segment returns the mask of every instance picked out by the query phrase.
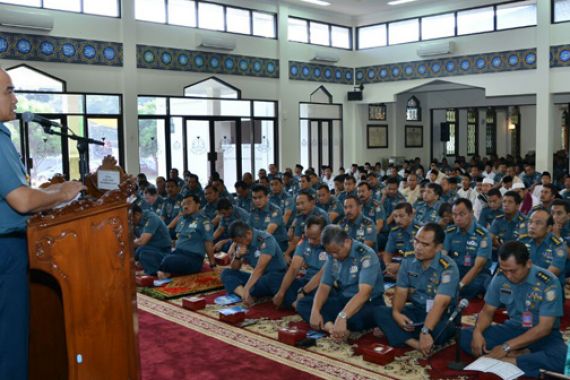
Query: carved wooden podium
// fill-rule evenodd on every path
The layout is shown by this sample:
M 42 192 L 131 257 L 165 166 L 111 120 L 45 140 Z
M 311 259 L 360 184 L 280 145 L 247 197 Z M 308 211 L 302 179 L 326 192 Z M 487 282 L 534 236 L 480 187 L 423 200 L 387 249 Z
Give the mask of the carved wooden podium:
M 134 266 L 129 235 L 127 194 L 126 185 L 120 190 L 112 191 L 93 201 L 81 200 L 46 214 L 33 217 L 28 225 L 28 246 L 31 275 L 30 379 L 54 379 L 135 380 L 140 378 L 137 332 L 138 326 L 136 316 L 136 291 L 134 279 Z

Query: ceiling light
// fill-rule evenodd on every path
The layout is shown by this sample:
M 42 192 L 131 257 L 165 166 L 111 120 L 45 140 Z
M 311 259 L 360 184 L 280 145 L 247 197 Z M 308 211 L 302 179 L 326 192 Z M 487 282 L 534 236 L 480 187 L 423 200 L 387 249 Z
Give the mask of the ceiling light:
M 393 0 L 395 1 L 390 1 L 386 4 L 391 5 L 398 5 L 407 3 L 412 2 L 417 0 Z
M 331 4 L 330 2 L 321 0 L 300 0 L 304 2 L 305 2 L 322 6 L 330 6 Z

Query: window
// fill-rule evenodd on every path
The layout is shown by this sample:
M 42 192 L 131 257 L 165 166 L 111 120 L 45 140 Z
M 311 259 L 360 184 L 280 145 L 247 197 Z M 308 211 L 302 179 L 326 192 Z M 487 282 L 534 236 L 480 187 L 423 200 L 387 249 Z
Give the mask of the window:
M 227 31 L 230 32 L 245 34 L 251 34 L 250 15 L 250 11 L 248 10 L 227 7 L 226 11 L 227 23 Z
M 196 27 L 196 6 L 195 1 L 181 0 L 168 0 L 168 23 L 174 25 L 186 26 L 191 27 Z
M 476 155 L 478 150 L 478 111 L 475 109 L 467 111 L 467 155 Z
M 527 1 L 512 3 L 504 5 L 498 5 L 496 9 L 497 15 L 497 30 L 536 25 L 537 21 L 537 9 L 536 0 Z
M 351 36 L 350 29 L 348 28 L 336 26 L 331 26 L 331 36 L 332 46 L 334 47 L 346 49 L 350 49 L 351 45 Z
M 485 120 L 486 127 L 485 132 L 485 143 L 486 147 L 485 150 L 487 155 L 492 155 L 496 154 L 496 114 L 494 108 L 487 109 Z
M 554 10 L 553 8 L 554 15 L 553 20 L 554 18 L 554 22 L 559 22 L 570 21 L 570 0 L 554 0 Z
M 411 19 L 397 22 L 389 23 L 388 27 L 389 45 L 398 44 L 417 41 L 419 40 L 419 19 Z
M 308 41 L 308 24 L 306 20 L 299 19 L 293 18 L 288 18 L 288 39 L 289 41 L 306 43 L 310 41 Z
M 421 109 L 419 101 L 415 96 L 412 96 L 408 101 L 406 107 L 406 121 L 421 121 Z
M 358 48 L 362 49 L 385 46 L 387 45 L 387 26 L 384 24 L 358 28 L 358 38 L 359 44 Z
M 352 35 L 351 28 L 323 23 L 309 20 L 301 19 L 293 17 L 289 17 L 288 22 L 288 40 L 294 42 L 300 42 L 345 49 L 351 49 L 352 45 Z
M 75 12 L 80 12 L 81 8 L 81 5 L 79 0 L 72 1 L 68 0 L 43 0 L 43 6 L 46 8 L 53 9 L 70 11 Z
M 481 8 L 458 12 L 457 15 L 457 21 L 458 35 L 464 35 L 485 32 L 494 30 L 494 7 L 487 7 L 485 8 Z
M 315 44 L 328 46 L 330 44 L 329 27 L 328 25 L 311 21 L 310 24 L 310 43 Z
M 224 7 L 220 5 L 198 2 L 198 24 L 200 28 L 222 31 L 224 30 Z
M 446 112 L 446 123 L 449 130 L 449 139 L 446 144 L 446 155 L 457 155 L 457 141 L 458 143 L 457 134 L 457 110 L 451 109 Z
M 272 38 L 276 38 L 275 21 L 275 16 L 271 14 L 256 12 L 252 12 L 253 20 L 253 35 L 264 37 Z
M 28 6 L 42 8 L 59 10 L 104 16 L 116 17 L 120 17 L 119 4 L 119 0 L 0 0 L 0 3 Z
M 428 17 L 423 17 L 421 21 L 421 32 L 422 40 L 426 40 L 445 37 L 454 36 L 455 34 L 455 16 L 452 12 L 448 14 L 446 14 Z
M 165 13 L 164 0 L 137 0 L 135 4 L 135 18 L 138 20 L 155 22 L 162 23 L 166 23 L 166 17 Z

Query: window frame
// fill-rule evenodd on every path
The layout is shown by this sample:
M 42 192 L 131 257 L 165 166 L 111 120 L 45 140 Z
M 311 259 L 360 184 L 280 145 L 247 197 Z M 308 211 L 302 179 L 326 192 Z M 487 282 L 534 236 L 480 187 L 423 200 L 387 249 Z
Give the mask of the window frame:
M 292 41 L 288 39 L 288 42 L 293 43 L 298 43 L 316 46 L 326 47 L 336 49 L 346 50 L 349 51 L 353 51 L 354 45 L 353 38 L 354 28 L 351 26 L 342 25 L 323 21 L 294 16 L 288 16 L 288 20 L 293 19 L 301 20 L 306 22 L 307 32 L 307 41 L 309 42 Z M 328 29 L 329 44 L 326 45 L 311 43 L 311 39 L 310 26 L 311 22 L 327 25 Z M 338 47 L 332 45 L 332 27 L 334 26 L 340 28 L 348 29 L 349 33 L 349 48 Z
M 555 4 L 556 0 L 551 0 L 551 24 L 559 24 L 568 23 L 570 22 L 570 18 L 567 20 L 559 21 L 555 21 Z
M 230 5 L 204 0 L 194 0 L 195 14 L 195 26 L 188 26 L 176 24 L 170 24 L 169 19 L 168 8 L 170 0 L 163 0 L 165 9 L 165 22 L 160 22 L 134 19 L 137 22 L 146 22 L 156 24 L 167 25 L 177 27 L 189 28 L 214 32 L 231 34 L 240 36 L 244 36 L 260 38 L 272 40 L 278 40 L 278 21 L 277 14 L 272 12 L 253 8 L 248 8 L 240 6 Z M 204 28 L 199 26 L 199 3 L 216 5 L 222 7 L 224 16 L 224 25 L 223 30 L 219 30 Z M 249 15 L 249 24 L 250 34 L 228 31 L 227 14 L 227 8 L 231 8 L 235 9 L 248 11 Z M 253 26 L 253 12 L 269 15 L 273 18 L 273 31 L 274 37 L 268 37 L 266 36 L 253 34 L 254 29 Z M 134 0 L 136 9 L 136 4 L 137 0 Z
M 48 8 L 44 6 L 44 0 L 40 0 L 40 6 L 22 5 L 7 2 L 0 0 L 0 5 L 5 5 L 18 7 L 22 7 L 34 9 L 43 9 L 56 12 L 62 12 L 74 14 L 80 14 L 99 17 L 105 17 L 109 18 L 122 19 L 122 3 L 120 0 L 116 0 L 117 4 L 117 8 L 118 14 L 117 16 L 101 15 L 102 14 L 86 13 L 84 11 L 84 0 L 75 0 L 80 2 L 80 11 L 78 12 L 67 10 Z
M 461 8 L 449 11 L 433 13 L 423 15 L 414 17 L 410 17 L 399 19 L 389 20 L 372 24 L 361 25 L 354 27 L 355 35 L 355 50 L 366 50 L 421 42 L 430 42 L 445 39 L 500 32 L 535 27 L 536 25 L 519 26 L 517 27 L 502 29 L 497 29 L 497 7 L 519 2 L 523 2 L 527 0 L 513 0 L 506 2 L 483 5 L 475 7 Z M 458 12 L 480 9 L 481 8 L 488 8 L 493 7 L 494 21 L 493 30 L 468 34 L 458 34 Z M 455 21 L 454 35 L 443 37 L 424 39 L 422 33 L 422 19 L 427 17 L 440 16 L 440 15 L 453 14 Z M 389 44 L 389 24 L 404 21 L 410 20 L 412 19 L 418 19 L 419 23 L 419 40 L 415 41 L 395 44 Z M 381 25 L 386 25 L 386 45 L 362 48 L 360 48 L 359 33 L 359 29 Z M 554 5 L 552 7 L 552 22 L 554 19 Z M 570 20 L 566 21 L 561 21 L 557 23 L 570 22 Z M 555 0 L 551 0 L 553 5 Z

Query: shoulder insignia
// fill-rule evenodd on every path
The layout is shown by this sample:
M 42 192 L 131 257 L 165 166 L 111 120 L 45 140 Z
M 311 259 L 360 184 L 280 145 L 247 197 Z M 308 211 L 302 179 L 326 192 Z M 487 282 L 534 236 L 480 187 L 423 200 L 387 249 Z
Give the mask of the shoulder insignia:
M 519 215 L 518 218 L 518 220 L 522 222 L 523 221 L 526 219 L 521 215 Z
M 417 231 L 418 230 L 422 227 L 420 224 L 416 223 L 415 225 L 414 223 L 413 229 Z
M 496 219 L 500 219 L 505 217 L 505 215 L 503 214 L 499 214 L 501 215 L 498 215 L 494 218 Z
M 482 228 L 478 227 L 477 227 L 475 231 L 476 231 L 477 234 L 481 236 L 485 236 L 485 232 Z
M 398 231 L 400 227 L 398 226 L 394 226 L 396 227 L 392 227 L 390 231 L 393 232 L 397 231 L 397 229 Z
M 366 251 L 364 247 L 363 246 L 359 246 L 357 249 L 357 252 L 361 253 L 365 253 Z
M 449 266 L 449 264 L 444 258 L 440 258 L 439 263 L 445 268 L 443 269 L 447 269 Z
M 453 226 L 448 227 L 446 231 L 446 233 L 456 232 L 455 231 L 457 230 L 457 226 L 455 225 L 451 225 Z
M 538 271 L 536 275 L 538 279 L 539 279 L 545 283 L 545 284 L 550 282 L 551 278 L 545 273 L 540 271 Z
M 529 237 L 529 235 L 527 234 L 521 234 L 517 237 L 520 239 L 523 239 Z
M 557 236 L 553 235 L 552 235 L 551 239 L 556 245 L 560 245 L 562 242 Z

